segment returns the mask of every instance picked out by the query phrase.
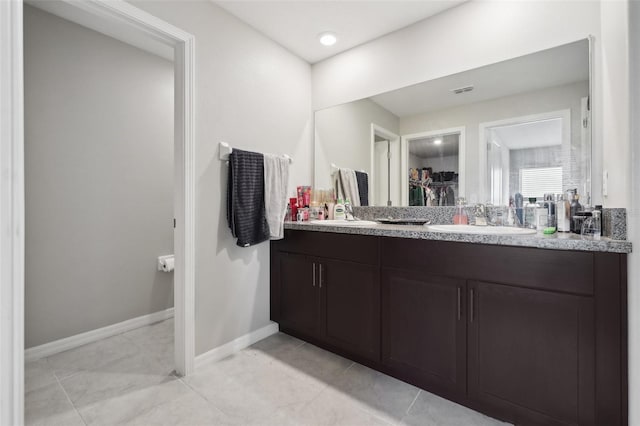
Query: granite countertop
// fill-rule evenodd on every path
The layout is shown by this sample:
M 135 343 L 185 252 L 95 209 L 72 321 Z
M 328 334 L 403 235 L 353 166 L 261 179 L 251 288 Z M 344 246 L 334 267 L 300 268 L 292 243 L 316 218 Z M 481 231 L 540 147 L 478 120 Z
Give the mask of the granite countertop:
M 545 249 L 584 251 L 622 253 L 629 253 L 633 250 L 631 242 L 624 240 L 616 240 L 604 237 L 599 240 L 583 239 L 580 235 L 559 233 L 551 235 L 490 235 L 459 233 L 452 233 L 428 231 L 425 226 L 380 224 L 368 226 L 317 225 L 312 222 L 285 222 L 285 229 L 324 232 L 379 236 L 456 242 L 540 248 Z

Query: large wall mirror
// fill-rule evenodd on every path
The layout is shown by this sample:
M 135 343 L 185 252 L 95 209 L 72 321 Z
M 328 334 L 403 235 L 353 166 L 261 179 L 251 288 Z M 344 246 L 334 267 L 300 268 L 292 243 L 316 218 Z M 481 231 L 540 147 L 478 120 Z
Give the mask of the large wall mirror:
M 377 95 L 364 99 L 315 111 L 315 187 L 330 188 L 335 185 L 336 169 L 350 169 L 368 174 L 368 201 L 371 206 L 452 205 L 458 197 L 465 197 L 470 203 L 483 202 L 505 205 L 518 192 L 525 198 L 542 198 L 545 193 L 560 193 L 576 187 L 584 199 L 591 196 L 591 131 L 590 114 L 591 78 L 590 39 L 576 42 Z

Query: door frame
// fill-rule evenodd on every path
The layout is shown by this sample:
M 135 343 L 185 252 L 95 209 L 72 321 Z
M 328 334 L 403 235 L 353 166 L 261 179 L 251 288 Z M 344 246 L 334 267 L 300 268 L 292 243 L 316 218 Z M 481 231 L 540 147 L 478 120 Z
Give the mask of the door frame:
M 20 1 L 0 1 L 0 204 L 0 388 L 0 424 L 23 424 L 24 397 L 24 199 L 23 120 L 23 7 Z
M 563 153 L 568 159 L 571 142 L 571 109 L 556 110 L 520 116 L 516 116 L 493 121 L 480 123 L 478 132 L 479 153 L 478 157 L 480 161 L 479 170 L 479 202 L 484 203 L 488 198 L 491 192 L 490 185 L 487 175 L 488 169 L 488 158 L 486 145 L 488 131 L 495 127 L 500 127 L 510 125 L 514 125 L 559 118 L 563 120 L 562 133 L 562 147 Z
M 370 140 L 370 165 L 369 188 L 369 205 L 374 207 L 375 195 L 375 146 L 375 139 L 376 135 L 380 136 L 388 140 L 392 143 L 399 142 L 400 140 L 400 136 L 385 128 L 374 123 L 371 123 Z
M 409 206 L 409 196 L 407 188 L 409 187 L 409 175 L 408 171 L 409 149 L 408 143 L 413 140 L 436 136 L 442 136 L 454 134 L 459 134 L 458 173 L 458 197 L 465 197 L 465 189 L 466 172 L 465 168 L 466 160 L 466 126 L 461 126 L 449 128 L 433 130 L 403 135 L 401 137 L 401 161 L 402 159 L 401 169 L 404 174 L 402 181 L 403 188 L 401 192 L 402 198 L 402 206 Z
M 174 174 L 174 212 L 176 220 L 174 234 L 175 268 L 174 272 L 175 350 L 176 371 L 182 375 L 189 375 L 194 369 L 195 349 L 195 113 L 195 40 L 192 35 L 122 0 L 58 0 L 68 15 L 63 17 L 111 36 L 118 34 L 121 40 L 132 39 L 131 44 L 141 47 L 140 40 L 149 40 L 149 45 L 162 46 L 173 50 L 174 64 Z M 0 424 L 24 424 L 24 234 L 25 225 L 24 208 L 24 143 L 23 0 L 0 1 L 0 107 L 0 163 L 2 178 L 0 189 L 0 277 L 0 304 L 2 311 L 0 322 Z

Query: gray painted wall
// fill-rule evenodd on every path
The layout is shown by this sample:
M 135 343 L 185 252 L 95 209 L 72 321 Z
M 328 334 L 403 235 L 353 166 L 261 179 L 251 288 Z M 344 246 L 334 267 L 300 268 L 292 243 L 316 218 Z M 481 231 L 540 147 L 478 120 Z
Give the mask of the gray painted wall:
M 168 308 L 173 305 L 173 274 L 156 272 L 156 256 L 173 253 L 173 67 L 171 63 L 88 29 L 25 5 L 25 116 L 26 210 L 26 294 L 25 335 L 26 347 L 31 347 Z
M 317 111 L 315 115 L 315 185 L 319 188 L 331 188 L 331 163 L 356 170 L 364 170 L 371 175 L 371 124 L 373 123 L 384 128 L 392 133 L 399 134 L 399 118 L 389 111 L 369 99 L 363 99 L 358 101 L 348 103 Z
M 218 141 L 225 141 L 237 148 L 274 153 L 286 153 L 293 157 L 289 193 L 294 194 L 295 185 L 311 184 L 313 174 L 313 162 L 310 65 L 208 0 L 192 1 L 134 1 L 134 5 L 194 35 L 196 44 L 196 239 L 196 354 L 201 354 L 269 324 L 269 243 L 264 243 L 248 248 L 237 247 L 227 226 L 225 205 L 226 199 L 227 165 L 218 159 Z

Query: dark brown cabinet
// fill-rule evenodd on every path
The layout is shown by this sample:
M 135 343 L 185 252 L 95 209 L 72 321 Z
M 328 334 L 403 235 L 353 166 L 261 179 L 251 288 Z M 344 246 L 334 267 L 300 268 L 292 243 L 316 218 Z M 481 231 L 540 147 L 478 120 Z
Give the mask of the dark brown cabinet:
M 385 269 L 383 273 L 382 288 L 382 362 L 391 369 L 405 375 L 411 375 L 421 386 L 448 392 L 464 392 L 466 385 L 466 342 L 465 281 L 444 277 L 432 277 L 420 272 Z
M 271 315 L 284 331 L 494 417 L 520 425 L 551 425 L 614 426 L 627 424 L 626 295 L 626 254 L 552 250 L 287 230 L 283 241 L 272 242 L 271 265 Z
M 482 282 L 469 282 L 469 314 L 468 389 L 469 397 L 479 403 L 495 407 L 506 413 L 512 413 L 511 418 L 517 423 L 530 423 L 556 425 L 594 425 L 594 403 L 594 309 L 593 298 Z
M 321 280 L 322 286 L 321 297 L 322 339 L 331 345 L 368 359 L 378 361 L 380 350 L 380 298 L 378 268 L 368 265 L 324 259 L 321 267 L 322 275 Z
M 281 253 L 278 258 L 278 265 L 280 280 L 280 306 L 279 321 L 282 327 L 294 329 L 310 336 L 316 336 L 319 331 L 319 315 L 320 311 L 319 300 L 319 286 L 316 286 L 315 279 L 317 263 L 309 259 L 305 256 L 288 253 Z
M 357 251 L 345 255 L 347 261 L 318 256 L 317 254 L 337 252 L 317 241 L 306 249 L 291 246 L 297 242 L 284 240 L 272 243 L 271 272 L 272 276 L 271 295 L 271 318 L 278 322 L 283 330 L 345 352 L 362 360 L 380 361 L 380 305 L 379 268 L 374 265 L 377 260 L 377 241 L 373 237 L 374 251 L 368 252 Z M 288 252 L 292 248 L 297 249 L 296 253 Z

